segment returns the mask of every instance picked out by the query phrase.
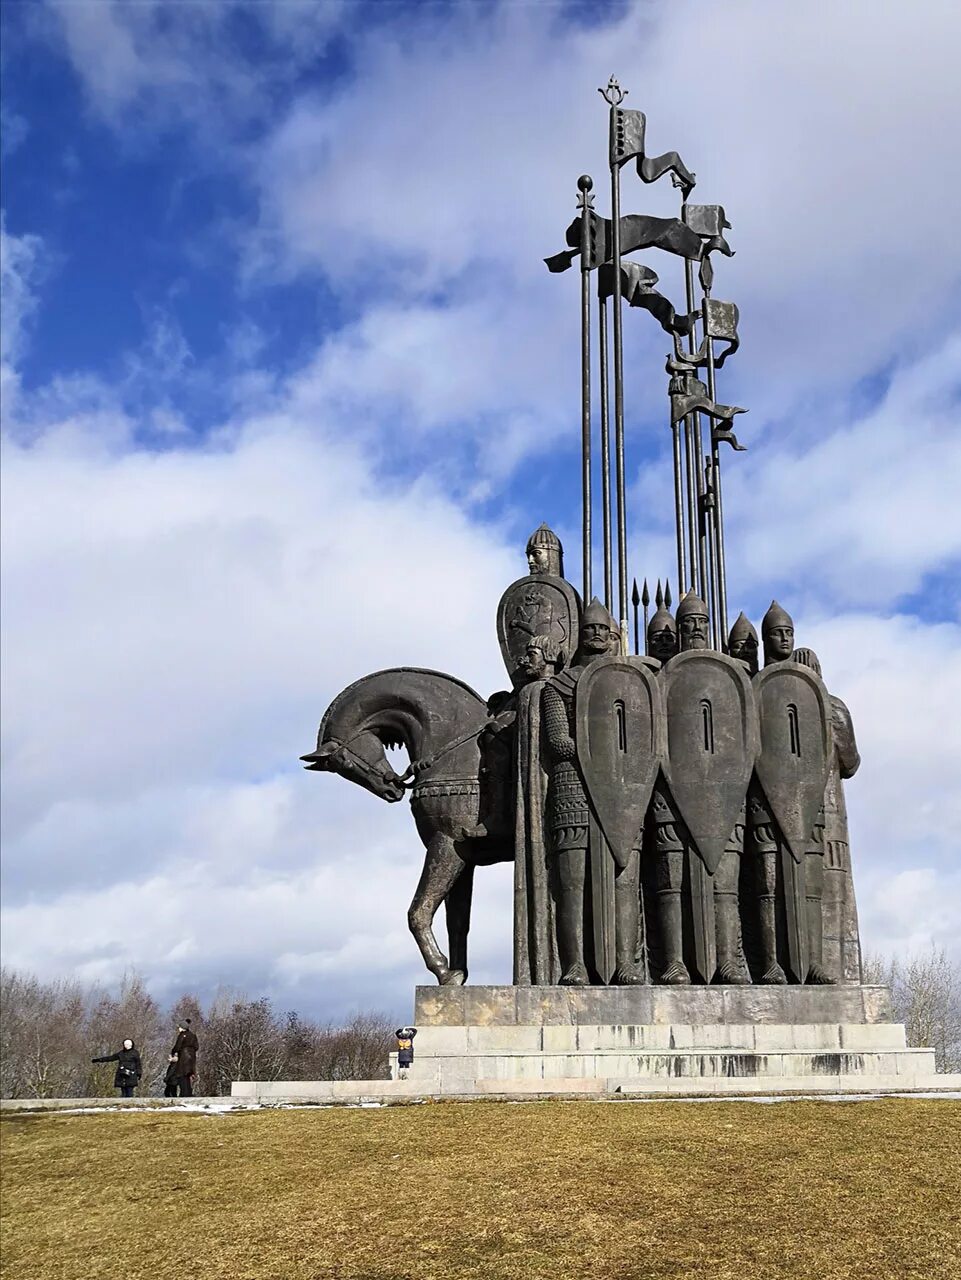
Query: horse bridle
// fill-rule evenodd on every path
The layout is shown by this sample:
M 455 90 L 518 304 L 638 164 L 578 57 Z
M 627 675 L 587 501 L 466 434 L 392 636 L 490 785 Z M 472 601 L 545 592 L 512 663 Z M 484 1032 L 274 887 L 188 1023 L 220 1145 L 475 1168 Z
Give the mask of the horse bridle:
M 413 789 L 417 784 L 418 776 L 450 752 L 479 735 L 486 726 L 486 722 L 475 729 L 457 737 L 432 756 L 425 760 L 411 762 L 401 775 L 395 775 L 394 781 L 405 790 Z M 338 745 L 334 753 L 345 752 L 370 776 L 375 775 L 375 769 L 370 763 L 351 749 L 351 744 L 365 733 L 373 733 L 371 729 L 362 729 L 345 743 Z M 375 776 L 382 777 L 386 776 L 381 772 Z

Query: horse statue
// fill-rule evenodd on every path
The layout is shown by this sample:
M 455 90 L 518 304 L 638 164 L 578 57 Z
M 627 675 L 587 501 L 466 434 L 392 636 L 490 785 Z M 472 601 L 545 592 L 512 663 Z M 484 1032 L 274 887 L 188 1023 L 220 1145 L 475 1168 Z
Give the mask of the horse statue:
M 514 859 L 509 799 L 510 749 L 502 733 L 510 717 L 495 715 L 508 695 L 494 695 L 489 704 L 463 682 L 437 671 L 396 667 L 368 675 L 349 686 L 332 703 L 321 720 L 316 750 L 302 757 L 307 770 L 335 772 L 394 804 L 410 789 L 412 814 L 426 851 L 423 871 L 408 912 L 408 924 L 427 966 L 442 985 L 463 985 L 467 976 L 467 947 L 474 867 Z M 450 959 L 440 950 L 431 926 L 441 901 L 446 907 Z M 411 762 L 403 775 L 396 774 L 384 749 L 404 746 Z

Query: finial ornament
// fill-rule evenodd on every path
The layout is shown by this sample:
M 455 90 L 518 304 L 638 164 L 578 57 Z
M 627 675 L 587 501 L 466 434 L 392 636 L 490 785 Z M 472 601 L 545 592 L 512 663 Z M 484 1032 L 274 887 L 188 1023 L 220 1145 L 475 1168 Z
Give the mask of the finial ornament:
M 616 107 L 621 103 L 628 94 L 629 90 L 621 88 L 617 79 L 612 74 L 606 87 L 597 89 L 598 91 L 609 105 Z

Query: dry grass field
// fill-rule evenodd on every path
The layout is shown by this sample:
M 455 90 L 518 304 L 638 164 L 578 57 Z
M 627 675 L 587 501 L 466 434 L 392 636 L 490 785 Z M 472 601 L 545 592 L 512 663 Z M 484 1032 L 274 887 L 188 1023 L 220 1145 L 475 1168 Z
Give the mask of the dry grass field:
M 649 1280 L 884 1280 L 889 1277 L 955 1280 L 961 1275 L 961 1103 L 894 1099 L 854 1103 L 490 1103 L 213 1114 L 131 1113 L 5 1117 L 2 1126 L 4 1276 L 42 1280 L 181 1280 L 427 1280 L 622 1277 Z

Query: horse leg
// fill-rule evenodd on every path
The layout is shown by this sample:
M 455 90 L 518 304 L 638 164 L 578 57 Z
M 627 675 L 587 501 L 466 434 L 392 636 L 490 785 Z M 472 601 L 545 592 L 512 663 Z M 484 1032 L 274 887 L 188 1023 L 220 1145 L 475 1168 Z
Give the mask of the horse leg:
M 463 972 L 463 981 L 467 976 L 467 940 L 470 923 L 474 870 L 473 863 L 466 863 L 463 871 L 450 889 L 445 902 L 450 955 L 451 970 Z
M 435 975 L 441 985 L 461 985 L 465 976 L 462 970 L 451 969 L 446 956 L 441 951 L 432 930 L 432 923 L 438 907 L 444 901 L 463 872 L 466 864 L 457 852 L 454 839 L 437 831 L 427 844 L 423 870 L 408 913 L 408 923 L 429 971 Z

